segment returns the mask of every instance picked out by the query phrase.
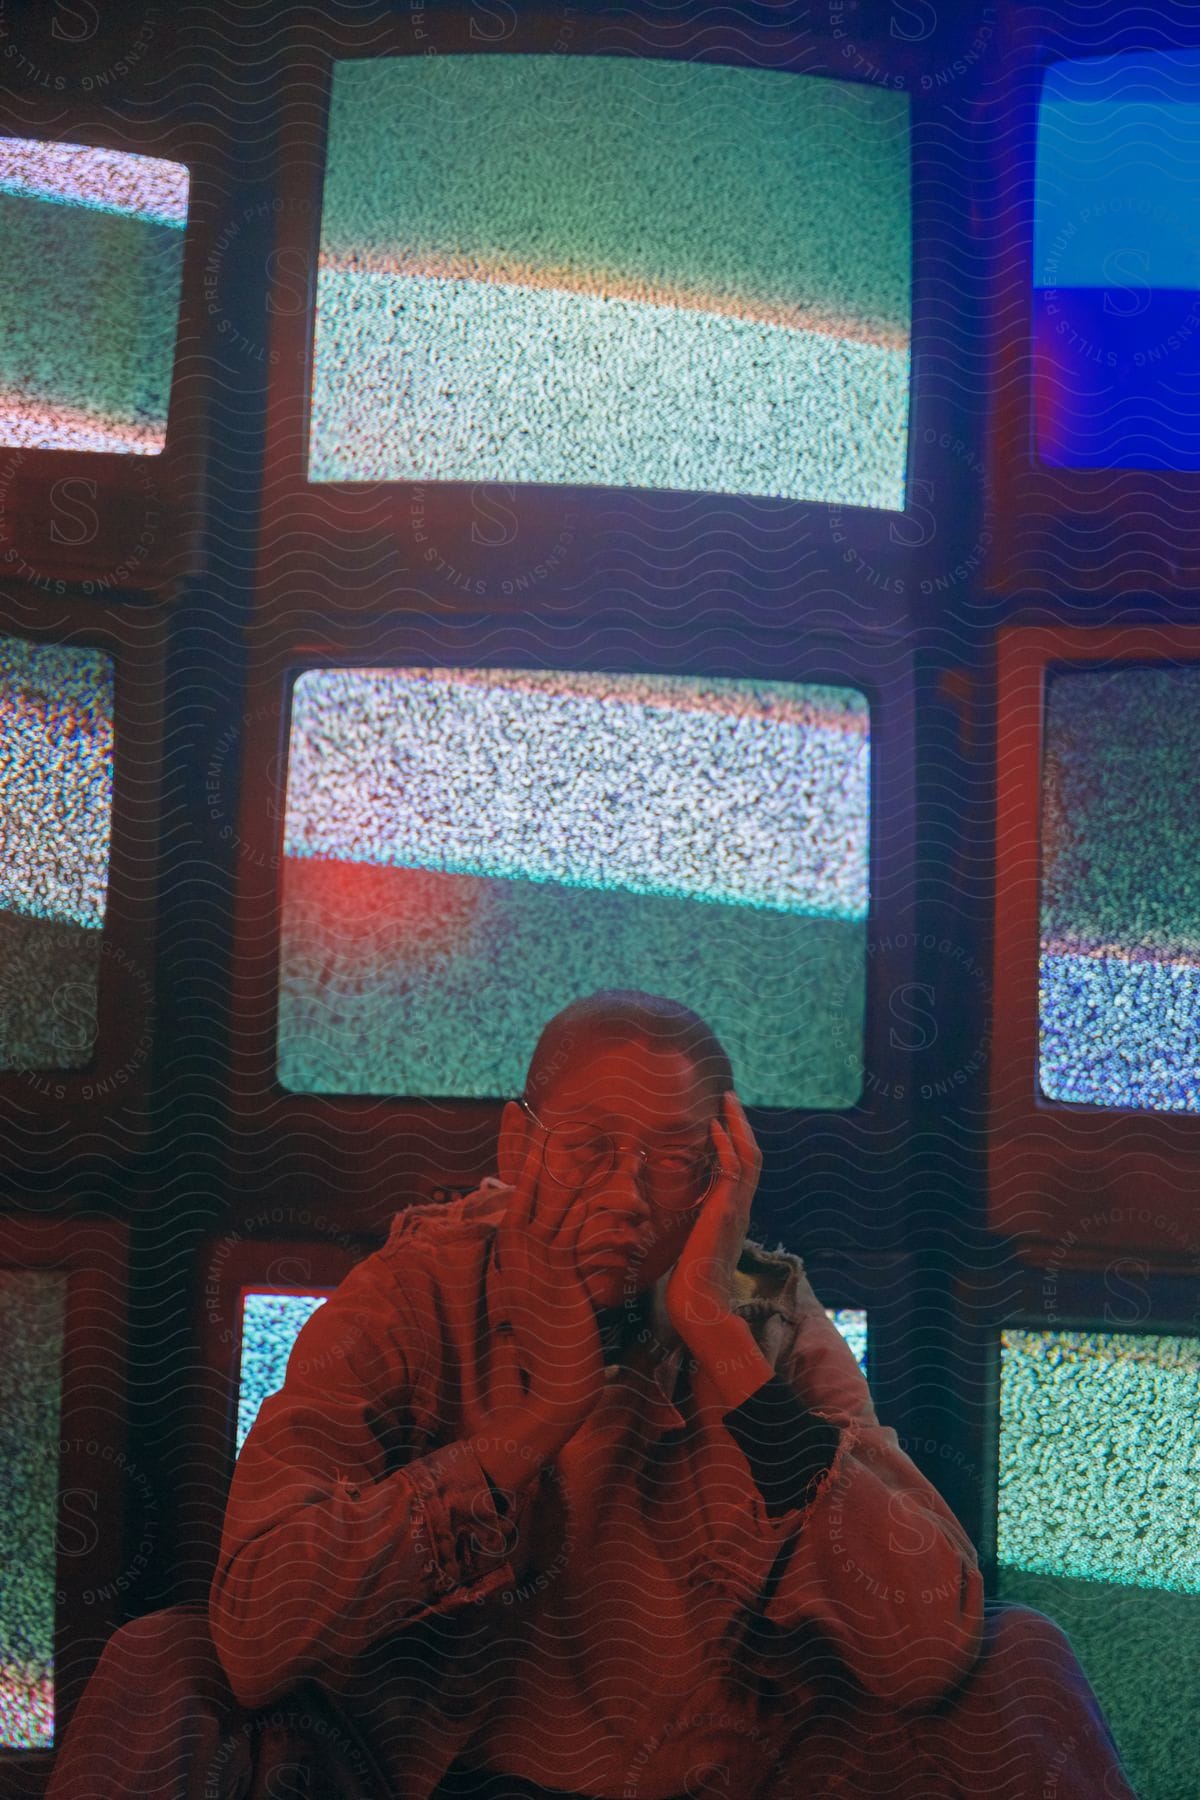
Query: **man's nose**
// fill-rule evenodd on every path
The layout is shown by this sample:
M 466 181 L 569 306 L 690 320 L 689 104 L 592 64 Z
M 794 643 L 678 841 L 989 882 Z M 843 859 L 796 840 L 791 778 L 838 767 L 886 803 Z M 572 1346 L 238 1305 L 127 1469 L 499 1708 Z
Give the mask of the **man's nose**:
M 598 1203 L 603 1210 L 620 1214 L 634 1227 L 650 1221 L 651 1209 L 642 1188 L 644 1162 L 640 1152 L 630 1149 L 617 1151 L 614 1162 L 603 1184 Z

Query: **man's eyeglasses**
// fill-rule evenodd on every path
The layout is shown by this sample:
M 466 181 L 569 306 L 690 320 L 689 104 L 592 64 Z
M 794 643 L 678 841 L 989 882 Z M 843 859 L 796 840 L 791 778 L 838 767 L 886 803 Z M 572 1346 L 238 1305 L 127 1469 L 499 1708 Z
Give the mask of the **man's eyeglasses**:
M 563 1185 L 584 1189 L 603 1180 L 616 1166 L 621 1149 L 615 1138 L 585 1123 L 564 1123 L 546 1128 L 523 1097 L 518 1103 L 546 1134 L 542 1164 L 549 1178 Z M 649 1198 L 663 1210 L 688 1210 L 705 1199 L 715 1181 L 719 1167 L 714 1149 L 661 1148 L 636 1150 L 642 1164 L 642 1181 Z

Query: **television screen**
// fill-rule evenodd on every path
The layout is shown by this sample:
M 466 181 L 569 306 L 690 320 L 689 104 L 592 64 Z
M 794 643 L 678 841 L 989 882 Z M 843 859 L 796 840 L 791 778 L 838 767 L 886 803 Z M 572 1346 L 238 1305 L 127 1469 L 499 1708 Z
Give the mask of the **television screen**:
M 97 997 L 108 878 L 113 782 L 113 664 L 108 654 L 96 649 L 40 644 L 0 636 L 0 956 L 0 1070 L 79 1069 L 90 1061 L 97 1030 Z
M 185 166 L 152 157 L 72 144 L 0 137 L 0 237 L 5 247 L 5 270 L 0 279 L 6 327 L 0 338 L 0 443 L 27 448 L 155 455 L 164 449 L 180 297 L 189 177 Z
M 911 231 L 908 97 L 865 84 L 695 61 L 509 54 L 367 59 L 335 64 L 322 211 L 308 473 L 310 481 L 442 481 L 561 484 L 729 493 L 903 509 L 909 404 Z
M 311 669 L 293 685 L 281 893 L 277 1079 L 292 1093 L 494 1098 L 520 1093 L 533 1044 L 547 1019 L 573 998 L 607 985 L 672 994 L 706 1017 L 730 1051 L 742 1100 L 756 1106 L 834 1108 L 855 1104 L 862 1084 L 869 829 L 869 709 L 857 689 L 736 679 L 498 669 Z
M 1200 223 L 1194 197 L 1200 169 L 1200 51 L 1172 49 L 1074 59 L 1053 64 L 1045 73 L 1037 124 L 1033 267 L 1033 314 L 1037 451 L 1044 464 L 1072 468 L 1200 470 L 1200 427 L 1195 404 L 1200 388 Z
M 1168 1800 L 1200 1791 L 1200 1760 L 1194 1732 L 1194 1672 L 1200 1657 L 1200 1552 L 1195 1529 L 1195 1484 L 1200 1455 L 1200 1342 L 1198 1338 L 1108 1331 L 1010 1329 L 1001 1332 L 997 1554 L 1000 1598 L 1029 1604 L 1057 1620 L 1070 1637 L 1103 1706 L 1141 1800 Z
M 833 1308 L 825 1307 L 825 1313 L 832 1321 L 852 1351 L 864 1377 L 868 1377 L 868 1315 L 864 1308 Z
M 309 1292 L 247 1291 L 242 1300 L 236 1431 L 236 1453 L 240 1452 L 264 1400 L 282 1387 L 291 1350 L 300 1329 L 334 1290 L 326 1288 Z
M 1200 1113 L 1200 818 L 1195 803 L 1195 772 L 1200 763 L 1200 666 L 1124 666 L 1054 673 L 1049 677 L 1044 718 L 1040 991 L 1040 1085 L 1047 1098 L 1110 1107 Z
M 64 1270 L 0 1269 L 0 1467 L 5 1473 L 0 1485 L 0 1731 L 0 1748 L 35 1749 L 53 1746 L 55 1723 L 54 1633 L 55 1627 L 61 1385 L 67 1276 Z
M 309 1292 L 247 1291 L 243 1297 L 241 1320 L 236 1433 L 236 1451 L 239 1455 L 264 1400 L 283 1386 L 288 1359 L 301 1328 L 334 1290 L 322 1289 Z M 825 1309 L 827 1316 L 832 1319 L 854 1353 L 866 1377 L 867 1315 L 863 1309 Z

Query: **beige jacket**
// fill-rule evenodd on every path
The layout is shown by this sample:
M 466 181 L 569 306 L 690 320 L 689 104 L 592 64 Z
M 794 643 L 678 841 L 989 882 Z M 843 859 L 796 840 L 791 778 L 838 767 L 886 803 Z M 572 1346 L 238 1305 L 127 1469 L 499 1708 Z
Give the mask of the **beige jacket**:
M 657 1800 L 689 1790 L 698 1764 L 736 1757 L 746 1793 L 781 1794 L 781 1745 L 839 1678 L 904 1709 L 930 1706 L 970 1669 L 981 1647 L 984 1588 L 975 1550 L 956 1517 L 878 1419 L 857 1362 L 810 1287 L 800 1257 L 745 1243 L 734 1302 L 767 1359 L 807 1407 L 841 1429 L 834 1461 L 801 1506 L 769 1518 L 739 1446 L 693 1391 L 693 1367 L 664 1316 L 661 1281 L 647 1300 L 655 1348 L 610 1365 L 605 1395 L 550 1469 L 520 1492 L 512 1516 L 501 1519 L 477 1457 L 463 1440 L 522 1389 L 493 1237 L 511 1190 L 492 1178 L 466 1200 L 400 1212 L 385 1245 L 356 1267 L 298 1335 L 282 1390 L 264 1403 L 235 1469 L 209 1605 L 213 1639 L 239 1701 L 260 1707 L 311 1676 L 361 1724 L 399 1800 L 426 1800 L 456 1756 L 567 1790 Z

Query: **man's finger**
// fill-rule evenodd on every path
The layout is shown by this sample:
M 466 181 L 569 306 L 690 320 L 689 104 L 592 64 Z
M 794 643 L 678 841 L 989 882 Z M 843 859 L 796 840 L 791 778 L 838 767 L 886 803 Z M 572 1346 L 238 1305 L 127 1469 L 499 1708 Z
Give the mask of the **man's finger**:
M 712 1120 L 712 1134 L 717 1153 L 718 1169 L 723 1178 L 736 1182 L 741 1173 L 741 1166 L 730 1135 L 717 1119 Z
M 761 1166 L 761 1152 L 740 1101 L 731 1089 L 725 1096 L 728 1128 L 741 1162 L 745 1166 Z
M 525 1152 L 518 1170 L 513 1192 L 504 1216 L 504 1224 L 520 1228 L 527 1225 L 531 1217 L 542 1157 L 542 1150 L 535 1128 L 526 1144 Z

